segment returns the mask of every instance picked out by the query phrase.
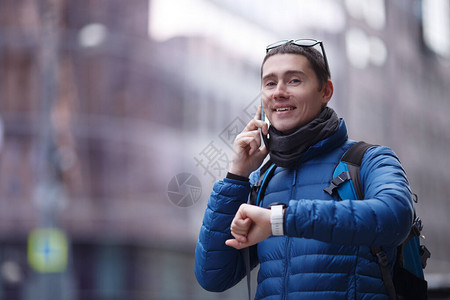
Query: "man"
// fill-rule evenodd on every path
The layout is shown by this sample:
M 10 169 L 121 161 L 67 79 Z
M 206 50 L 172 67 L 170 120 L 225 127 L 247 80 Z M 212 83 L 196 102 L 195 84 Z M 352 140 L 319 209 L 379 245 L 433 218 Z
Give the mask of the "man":
M 260 119 L 260 111 L 235 139 L 232 163 L 227 177 L 215 184 L 206 210 L 195 254 L 195 273 L 200 284 L 209 291 L 224 291 L 239 282 L 247 274 L 241 249 L 250 247 L 251 268 L 260 263 L 256 299 L 388 299 L 376 257 L 370 251 L 370 247 L 381 246 L 388 256 L 391 267 L 394 261 L 396 248 L 408 234 L 413 220 L 413 205 L 406 175 L 393 151 L 385 147 L 371 147 L 364 155 L 360 171 L 365 200 L 343 199 L 323 192 L 332 179 L 333 171 L 342 156 L 355 141 L 348 140 L 345 122 L 327 105 L 334 92 L 322 43 L 314 40 L 292 40 L 279 42 L 269 46 L 261 68 L 263 109 L 271 123 L 270 127 Z M 275 171 L 257 205 L 246 204 L 252 185 L 263 175 L 260 167 L 269 152 L 271 162 L 275 163 Z M 323 55 L 312 46 L 320 43 Z M 264 144 L 261 140 L 260 131 L 264 136 Z

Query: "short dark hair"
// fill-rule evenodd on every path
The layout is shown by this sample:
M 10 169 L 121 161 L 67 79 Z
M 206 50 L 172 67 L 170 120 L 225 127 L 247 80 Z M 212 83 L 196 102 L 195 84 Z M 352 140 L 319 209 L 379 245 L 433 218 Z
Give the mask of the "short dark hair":
M 315 73 L 319 83 L 319 89 L 321 89 L 325 83 L 329 80 L 331 76 L 328 72 L 325 63 L 323 55 L 317 50 L 313 47 L 304 47 L 296 45 L 292 43 L 287 43 L 282 45 L 267 52 L 266 56 L 265 56 L 261 66 L 261 78 L 262 76 L 263 66 L 268 58 L 277 54 L 291 54 L 302 55 L 306 57 Z

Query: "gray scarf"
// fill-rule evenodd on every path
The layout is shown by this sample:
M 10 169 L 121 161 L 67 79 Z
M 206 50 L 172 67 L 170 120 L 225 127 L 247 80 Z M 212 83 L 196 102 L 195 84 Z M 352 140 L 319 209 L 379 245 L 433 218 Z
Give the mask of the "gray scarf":
M 270 160 L 280 167 L 288 168 L 296 164 L 307 150 L 311 146 L 335 133 L 339 127 L 340 122 L 338 117 L 334 110 L 326 106 L 315 119 L 301 127 L 294 132 L 289 134 L 285 134 L 279 131 L 272 126 L 269 127 L 269 138 L 263 134 L 263 139 L 266 146 L 270 152 Z

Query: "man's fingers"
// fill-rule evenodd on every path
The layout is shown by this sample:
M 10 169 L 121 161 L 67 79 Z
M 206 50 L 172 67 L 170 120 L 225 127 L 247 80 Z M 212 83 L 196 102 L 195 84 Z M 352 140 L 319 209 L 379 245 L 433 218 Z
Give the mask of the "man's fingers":
M 241 142 L 245 142 L 244 144 L 248 144 L 253 140 L 257 141 L 255 142 L 257 143 L 261 143 L 261 139 L 258 131 L 254 130 L 255 131 L 244 132 L 240 134 L 237 136 L 238 142 L 238 143 L 243 144 L 243 143 Z
M 237 234 L 233 232 L 231 232 L 231 233 L 235 240 L 236 240 L 242 243 L 246 243 L 248 240 L 247 236 L 245 235 Z
M 247 218 L 243 219 L 234 219 L 231 226 L 231 230 L 236 232 L 240 234 L 246 234 L 246 233 L 250 227 L 251 223 L 251 219 Z
M 242 204 L 238 210 L 230 226 L 232 237 L 233 235 L 234 239 L 230 239 L 226 241 L 226 244 L 237 249 L 241 249 L 244 248 L 243 243 L 248 243 L 247 235 L 252 222 L 251 219 L 247 218 L 244 210 L 246 204 Z
M 255 131 L 244 132 L 238 135 L 237 140 L 237 141 L 241 148 L 245 149 L 245 148 L 249 149 L 249 155 L 251 155 L 257 151 L 261 146 L 261 138 L 259 133 L 260 132 L 255 130 Z
M 252 148 L 249 154 L 250 155 L 254 155 L 259 157 L 263 160 L 267 155 L 269 152 L 265 145 L 264 144 L 261 148 L 258 144 L 258 147 Z
M 259 127 L 264 135 L 267 135 L 268 133 L 268 125 L 267 120 L 265 120 L 263 121 L 261 116 L 262 114 L 262 108 L 263 107 L 259 106 L 256 113 L 254 120 L 259 121 L 258 124 L 261 124 L 261 127 Z M 259 123 L 262 122 L 263 124 Z
M 233 221 L 231 225 L 231 234 L 237 239 L 242 242 L 246 242 L 247 240 L 247 235 L 251 226 L 252 221 L 248 218 L 243 220 L 242 219 L 234 220 Z
M 262 109 L 261 105 L 260 105 L 257 110 L 255 117 L 256 120 L 261 120 L 261 115 Z
M 261 128 L 266 135 L 268 126 L 266 122 L 262 121 L 263 120 L 252 119 L 246 126 L 243 132 L 256 130 Z
M 228 239 L 230 240 L 226 240 L 225 244 L 228 246 L 232 247 L 239 250 L 244 248 L 247 247 L 246 243 L 239 242 L 238 240 L 234 239 Z
M 269 151 L 265 145 L 262 145 L 264 146 L 258 149 L 259 152 L 257 154 L 263 159 L 268 155 Z

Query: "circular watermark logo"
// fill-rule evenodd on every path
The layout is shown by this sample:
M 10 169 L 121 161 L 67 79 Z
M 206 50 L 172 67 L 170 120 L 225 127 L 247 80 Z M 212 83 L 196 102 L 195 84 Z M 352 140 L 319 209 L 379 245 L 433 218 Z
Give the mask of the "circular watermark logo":
M 168 196 L 171 202 L 177 206 L 182 207 L 189 207 L 195 204 L 200 198 L 202 191 L 200 180 L 192 174 L 188 173 L 180 173 L 172 178 L 168 185 Z

